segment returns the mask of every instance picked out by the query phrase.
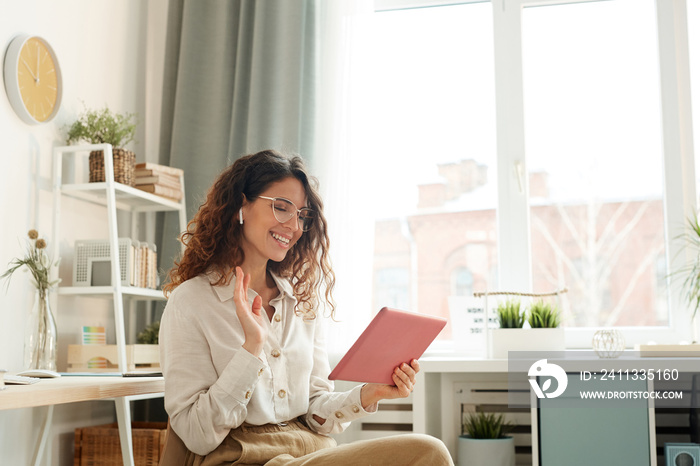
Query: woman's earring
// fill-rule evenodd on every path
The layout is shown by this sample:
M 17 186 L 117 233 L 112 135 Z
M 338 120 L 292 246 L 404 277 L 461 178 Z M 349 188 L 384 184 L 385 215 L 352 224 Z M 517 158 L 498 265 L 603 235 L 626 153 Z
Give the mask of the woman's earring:
M 239 224 L 242 225 L 243 225 L 243 219 L 242 208 L 240 208 L 239 211 Z

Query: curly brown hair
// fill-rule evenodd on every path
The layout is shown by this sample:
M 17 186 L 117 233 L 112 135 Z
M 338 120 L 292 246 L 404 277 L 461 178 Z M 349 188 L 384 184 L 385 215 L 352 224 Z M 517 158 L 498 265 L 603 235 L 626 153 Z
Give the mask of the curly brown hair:
M 206 199 L 179 239 L 186 247 L 182 257 L 169 272 L 169 281 L 163 287 L 167 297 L 180 283 L 206 272 L 215 272 L 220 276 L 215 285 L 229 284 L 233 277 L 235 268 L 244 262 L 244 252 L 241 246 L 242 229 L 237 216 L 245 198 L 252 200 L 258 197 L 270 184 L 291 177 L 300 181 L 306 194 L 308 207 L 315 211 L 315 217 L 309 230 L 304 232 L 281 262 L 268 261 L 268 270 L 291 280 L 297 303 L 295 312 L 309 319 L 316 318 L 315 309 L 319 303 L 318 294 L 324 288 L 325 300 L 333 317 L 335 308 L 332 296 L 335 278 L 330 262 L 327 223 L 323 213 L 323 203 L 317 189 L 318 181 L 307 174 L 302 158 L 296 155 L 288 155 L 272 150 L 265 150 L 239 158 L 222 172 L 208 192 Z

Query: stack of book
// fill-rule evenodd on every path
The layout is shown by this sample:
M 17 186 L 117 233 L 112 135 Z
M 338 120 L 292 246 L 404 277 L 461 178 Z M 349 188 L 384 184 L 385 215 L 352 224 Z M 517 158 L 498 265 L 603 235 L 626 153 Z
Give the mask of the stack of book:
M 179 202 L 183 196 L 183 191 L 181 183 L 181 178 L 184 173 L 182 169 L 151 163 L 139 163 L 135 164 L 134 181 L 135 188 L 167 198 L 174 201 Z
M 156 244 L 131 240 L 131 246 L 128 253 L 129 257 L 128 260 L 131 265 L 131 269 L 128 278 L 128 285 L 142 288 L 157 289 L 158 285 L 157 260 Z
M 152 289 L 156 289 L 158 285 L 157 264 L 157 254 L 155 244 L 140 242 L 136 256 L 138 268 L 138 274 L 135 286 Z

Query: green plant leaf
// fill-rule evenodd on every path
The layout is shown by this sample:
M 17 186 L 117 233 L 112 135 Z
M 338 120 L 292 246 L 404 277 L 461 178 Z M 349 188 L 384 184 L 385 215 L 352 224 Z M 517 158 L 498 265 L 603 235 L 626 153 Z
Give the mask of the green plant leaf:
M 555 328 L 559 326 L 561 318 L 559 310 L 543 300 L 539 300 L 531 304 L 528 315 L 528 322 L 531 328 Z
M 500 328 L 522 328 L 525 320 L 525 316 L 521 311 L 521 304 L 519 300 L 515 299 L 511 299 L 499 303 L 496 311 L 498 318 Z
M 137 343 L 142 344 L 159 344 L 159 329 L 160 321 L 155 321 L 149 325 L 141 332 L 137 336 Z
M 466 414 L 463 416 L 462 433 L 468 435 L 472 438 L 477 439 L 496 439 L 505 437 L 512 429 L 513 425 L 506 420 L 503 414 L 480 412 Z
M 112 113 L 107 106 L 98 110 L 85 110 L 73 124 L 67 130 L 67 144 L 82 141 L 86 141 L 92 144 L 100 144 L 107 143 L 116 148 L 122 148 L 134 139 L 136 127 L 135 114 L 131 113 Z

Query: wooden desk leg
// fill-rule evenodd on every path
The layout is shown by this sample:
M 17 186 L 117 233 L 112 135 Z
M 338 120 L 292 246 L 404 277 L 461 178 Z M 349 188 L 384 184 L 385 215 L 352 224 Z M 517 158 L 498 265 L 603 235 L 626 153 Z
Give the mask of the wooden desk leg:
M 39 466 L 40 463 L 44 455 L 44 450 L 47 443 L 48 439 L 50 433 L 54 407 L 53 405 L 47 405 L 47 411 L 46 416 L 39 439 L 39 442 L 35 452 L 33 463 L 35 466 Z
M 133 445 L 132 439 L 131 424 L 130 407 L 128 398 L 124 397 L 115 398 L 115 402 L 121 447 L 123 462 L 124 466 L 134 466 Z

